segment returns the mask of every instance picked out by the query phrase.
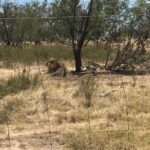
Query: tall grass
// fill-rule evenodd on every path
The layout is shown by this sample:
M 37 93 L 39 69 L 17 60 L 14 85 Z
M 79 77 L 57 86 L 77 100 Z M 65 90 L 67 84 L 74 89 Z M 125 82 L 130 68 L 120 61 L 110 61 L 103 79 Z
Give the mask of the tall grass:
M 68 46 L 64 45 L 59 45 L 51 45 L 47 46 L 41 45 L 37 46 L 33 45 L 26 47 L 21 46 L 15 47 L 8 46 L 10 47 L 2 46 L 0 46 L 0 61 L 2 61 L 5 66 L 8 67 L 12 65 L 12 63 L 20 63 L 29 65 L 40 60 L 40 61 L 44 61 L 51 57 L 54 58 L 58 59 L 71 60 L 73 59 L 73 55 L 71 46 L 69 44 Z M 82 55 L 83 59 L 86 59 L 104 61 L 106 58 L 106 52 L 103 48 L 99 48 L 94 46 L 83 47 Z
M 1 98 L 9 94 L 14 93 L 21 92 L 19 91 L 25 90 L 31 88 L 33 88 L 38 85 L 39 81 L 39 76 L 37 75 L 32 75 L 32 76 L 28 73 L 20 73 L 14 76 L 12 76 L 7 80 L 2 80 L 0 83 L 0 96 Z
M 86 59 L 98 61 L 103 62 L 105 62 L 107 57 L 107 51 L 104 47 L 100 46 L 99 47 L 95 46 L 86 46 L 88 47 L 84 47 L 82 53 L 83 58 Z
M 84 149 L 93 150 L 135 150 L 137 149 L 136 144 L 138 143 L 135 143 L 140 141 L 137 139 L 136 139 L 137 141 L 132 142 L 131 140 L 129 143 L 126 131 L 119 131 L 119 130 L 107 132 L 103 131 L 100 129 L 94 129 L 92 132 L 91 142 L 91 146 L 92 147 L 88 148 L 88 144 L 87 141 L 88 137 L 89 136 L 85 135 L 85 130 L 83 127 L 82 129 L 78 129 L 76 132 L 65 135 L 62 140 L 63 140 L 66 145 L 67 149 L 74 150 L 86 150 Z M 135 134 L 131 132 L 130 135 L 134 140 L 136 137 L 136 135 L 133 135 Z M 141 145 L 139 144 L 140 147 L 141 149 Z

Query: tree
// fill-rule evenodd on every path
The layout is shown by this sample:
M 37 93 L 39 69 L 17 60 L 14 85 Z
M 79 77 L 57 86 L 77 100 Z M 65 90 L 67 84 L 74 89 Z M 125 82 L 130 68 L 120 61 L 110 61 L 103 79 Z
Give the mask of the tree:
M 43 2 L 42 6 L 38 1 L 36 1 L 31 3 L 26 3 L 22 12 L 22 17 L 27 18 L 33 18 L 31 19 L 23 20 L 23 25 L 22 25 L 26 31 L 26 39 L 32 42 L 35 42 L 37 44 L 41 42 L 39 41 L 45 40 L 45 36 L 44 35 L 46 27 L 45 25 L 46 23 L 47 22 L 39 17 L 46 17 L 47 13 L 46 9 L 47 5 L 47 2 Z
M 18 6 L 13 3 L 3 3 L 0 8 L 1 10 L 1 12 L 0 17 L 4 19 L 1 19 L 1 38 L 6 44 L 7 45 L 11 45 L 13 42 L 13 33 L 14 25 L 16 21 L 17 20 L 6 19 L 9 18 L 15 18 L 17 14 Z
M 136 5 L 132 8 L 125 11 L 125 15 L 121 16 L 122 17 L 118 20 L 122 20 L 118 25 L 117 31 L 119 32 L 118 37 L 119 40 L 116 41 L 115 46 L 116 51 L 116 55 L 113 61 L 113 62 L 107 69 L 111 70 L 120 71 L 125 71 L 125 70 L 129 71 L 133 71 L 135 70 L 137 65 L 141 65 L 144 61 L 146 61 L 148 57 L 147 56 L 146 51 L 145 44 L 149 37 L 149 33 L 150 31 L 149 27 L 150 23 L 148 17 L 149 15 L 147 10 L 148 6 L 144 0 L 139 0 Z
M 62 16 L 66 16 L 66 17 L 63 21 L 67 27 L 68 31 L 70 35 L 72 47 L 75 63 L 75 73 L 80 73 L 81 71 L 82 62 L 81 57 L 82 48 L 84 44 L 86 37 L 88 34 L 90 30 L 90 24 L 91 16 L 93 8 L 93 0 L 90 0 L 90 1 L 86 9 L 83 9 L 81 4 L 79 0 L 73 0 L 75 1 L 69 0 L 57 0 L 55 3 L 55 8 L 57 8 L 57 10 Z M 85 17 L 80 17 L 83 16 Z M 68 15 L 68 19 L 67 17 Z

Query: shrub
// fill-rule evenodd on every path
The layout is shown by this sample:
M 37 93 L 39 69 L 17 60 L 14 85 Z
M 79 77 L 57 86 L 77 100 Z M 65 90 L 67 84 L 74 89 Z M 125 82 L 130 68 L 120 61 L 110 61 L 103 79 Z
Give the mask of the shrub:
M 86 76 L 84 80 L 83 78 L 77 90 L 73 95 L 73 97 L 77 97 L 80 96 L 84 97 L 85 100 L 84 105 L 84 106 L 88 108 L 89 107 L 91 106 L 92 98 L 93 94 L 96 90 L 98 86 L 96 80 L 95 81 L 94 77 L 90 76 L 87 76 L 87 78 Z

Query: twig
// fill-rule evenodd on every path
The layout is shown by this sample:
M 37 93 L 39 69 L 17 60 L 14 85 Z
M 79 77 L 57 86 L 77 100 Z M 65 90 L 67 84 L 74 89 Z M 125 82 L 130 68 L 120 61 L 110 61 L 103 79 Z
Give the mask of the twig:
M 122 89 L 122 86 L 119 86 L 119 87 L 108 92 L 101 93 L 97 96 L 100 97 L 104 97 L 108 96 L 112 93 L 118 91 Z

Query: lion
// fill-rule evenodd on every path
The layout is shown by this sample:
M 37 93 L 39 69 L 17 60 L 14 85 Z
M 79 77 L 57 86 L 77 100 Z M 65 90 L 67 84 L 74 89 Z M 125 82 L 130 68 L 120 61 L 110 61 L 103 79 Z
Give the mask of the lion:
M 51 59 L 46 62 L 47 70 L 48 68 L 48 73 L 49 73 L 53 76 L 66 76 L 66 68 L 57 61 L 57 60 L 53 58 Z

